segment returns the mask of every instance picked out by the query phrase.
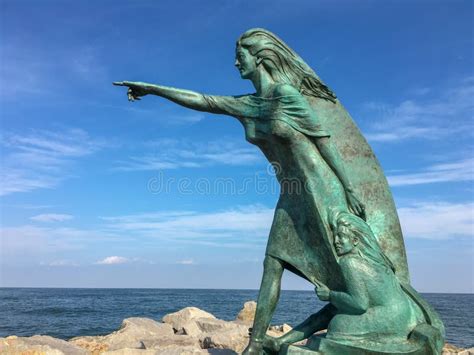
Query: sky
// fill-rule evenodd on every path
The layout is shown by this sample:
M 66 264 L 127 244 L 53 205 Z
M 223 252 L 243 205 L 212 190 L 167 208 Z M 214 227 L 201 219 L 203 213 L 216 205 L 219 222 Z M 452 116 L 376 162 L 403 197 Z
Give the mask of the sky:
M 128 102 L 125 88 L 111 86 L 113 81 L 141 81 L 189 89 L 208 94 L 231 95 L 250 93 L 254 90 L 249 81 L 241 80 L 234 64 L 236 38 L 248 28 L 263 27 L 277 34 L 314 69 L 344 104 L 372 146 L 388 178 L 397 205 L 406 245 L 413 286 L 421 292 L 474 292 L 474 214 L 473 95 L 474 91 L 473 52 L 473 1 L 467 1 L 219 1 L 50 1 L 0 0 L 1 233 L 0 240 L 0 287 L 117 287 L 258 289 L 267 239 L 279 188 L 265 158 L 257 148 L 245 142 L 243 128 L 234 118 L 190 111 L 157 97 L 145 96 L 140 102 Z M 286 272 L 282 283 L 285 289 L 313 289 L 309 283 Z

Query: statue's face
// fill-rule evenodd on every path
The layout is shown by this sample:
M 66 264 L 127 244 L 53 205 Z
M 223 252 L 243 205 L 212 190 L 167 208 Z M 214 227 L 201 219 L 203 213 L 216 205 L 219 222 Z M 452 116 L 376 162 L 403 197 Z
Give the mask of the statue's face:
M 334 243 L 337 255 L 340 256 L 347 254 L 354 250 L 357 244 L 357 240 L 352 234 L 346 227 L 338 227 L 337 233 L 335 237 Z
M 236 56 L 235 65 L 240 72 L 241 78 L 246 79 L 251 79 L 257 68 L 257 64 L 256 57 L 252 56 L 248 50 L 240 46 L 237 46 L 236 51 Z

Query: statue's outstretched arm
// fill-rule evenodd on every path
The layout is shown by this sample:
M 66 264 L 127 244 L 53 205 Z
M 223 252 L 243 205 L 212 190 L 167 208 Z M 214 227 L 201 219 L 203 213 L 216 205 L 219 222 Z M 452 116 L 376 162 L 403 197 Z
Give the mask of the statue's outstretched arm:
M 245 117 L 248 113 L 244 106 L 239 103 L 237 99 L 231 96 L 218 96 L 204 95 L 200 93 L 188 90 L 140 82 L 135 82 L 123 81 L 121 82 L 114 82 L 113 85 L 120 86 L 124 86 L 129 88 L 127 94 L 130 101 L 140 100 L 140 97 L 150 94 L 162 97 L 183 106 L 194 110 L 218 114 L 225 114 L 236 117 Z

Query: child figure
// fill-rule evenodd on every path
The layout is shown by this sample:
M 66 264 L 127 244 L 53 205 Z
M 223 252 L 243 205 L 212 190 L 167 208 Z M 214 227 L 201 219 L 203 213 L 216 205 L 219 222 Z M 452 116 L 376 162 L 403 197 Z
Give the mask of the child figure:
M 289 344 L 308 338 L 317 331 L 327 329 L 326 339 L 332 340 L 338 343 L 356 347 L 360 344 L 366 346 L 372 343 L 377 347 L 384 344 L 406 343 L 410 333 L 423 318 L 420 308 L 413 302 L 411 297 L 403 290 L 394 272 L 394 266 L 381 249 L 369 225 L 362 219 L 351 213 L 342 211 L 335 213 L 331 216 L 331 225 L 334 235 L 334 245 L 340 267 L 344 278 L 345 290 L 331 290 L 325 285 L 319 283 L 315 290 L 319 300 L 330 302 L 318 312 L 310 317 L 287 334 L 279 338 L 266 337 L 264 345 L 269 353 L 277 353 L 283 344 Z

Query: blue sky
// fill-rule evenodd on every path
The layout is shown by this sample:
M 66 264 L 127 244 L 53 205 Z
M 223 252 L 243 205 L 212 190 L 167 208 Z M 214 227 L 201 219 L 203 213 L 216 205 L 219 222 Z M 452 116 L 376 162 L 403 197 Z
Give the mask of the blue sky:
M 98 1 L 2 1 L 1 6 L 0 76 L 1 152 L 1 223 L 0 286 L 107 287 L 258 288 L 267 237 L 279 189 L 260 151 L 245 142 L 242 126 L 233 118 L 189 111 L 153 96 L 134 103 L 127 102 L 125 89 L 111 86 L 113 80 L 145 81 L 222 95 L 254 92 L 250 82 L 241 80 L 233 65 L 235 41 L 242 32 L 253 27 L 264 27 L 276 33 L 307 61 L 340 98 L 370 142 L 389 179 L 402 222 L 414 287 L 424 292 L 473 292 L 474 172 L 472 127 L 474 82 L 473 61 L 473 3 L 469 1 L 251 1 Z M 283 288 L 310 289 L 309 283 L 290 275 L 284 277 Z

